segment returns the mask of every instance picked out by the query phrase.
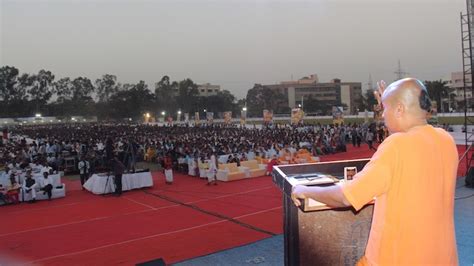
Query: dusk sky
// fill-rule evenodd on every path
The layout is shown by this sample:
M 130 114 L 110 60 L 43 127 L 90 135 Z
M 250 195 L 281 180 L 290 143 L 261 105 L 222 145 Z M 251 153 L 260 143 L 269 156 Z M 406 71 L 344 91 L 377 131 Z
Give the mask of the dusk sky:
M 1 18 L 0 65 L 14 66 L 27 73 L 36 73 L 41 69 L 51 70 L 58 78 L 85 76 L 93 81 L 104 74 L 115 74 L 121 83 L 134 83 L 144 79 L 151 90 L 163 75 L 169 75 L 172 81 L 190 78 L 197 83 L 212 83 L 230 91 L 238 98 L 243 98 L 254 83 L 273 84 L 317 73 L 322 83 L 337 77 L 345 81 L 361 82 L 366 89 L 370 73 L 374 82 L 382 78 L 389 82 L 395 80 L 398 61 L 409 75 L 424 80 L 448 79 L 451 72 L 462 70 L 460 11 L 465 12 L 466 0 L 362 0 L 266 1 L 230 0 L 208 1 L 201 0 L 171 1 L 90 1 L 78 0 L 44 1 L 0 0 Z

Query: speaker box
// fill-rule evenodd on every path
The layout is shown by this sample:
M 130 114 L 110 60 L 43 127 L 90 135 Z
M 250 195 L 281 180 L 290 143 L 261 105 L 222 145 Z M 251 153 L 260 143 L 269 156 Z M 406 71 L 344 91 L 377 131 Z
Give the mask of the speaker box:
M 465 184 L 467 187 L 474 188 L 474 167 L 470 167 L 467 174 L 465 178 Z

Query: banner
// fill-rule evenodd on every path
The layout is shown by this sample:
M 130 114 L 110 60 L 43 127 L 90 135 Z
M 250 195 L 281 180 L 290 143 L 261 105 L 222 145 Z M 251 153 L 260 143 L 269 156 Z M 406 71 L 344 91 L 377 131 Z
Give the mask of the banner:
M 199 125 L 200 121 L 199 112 L 195 112 L 195 118 L 194 116 L 195 120 L 195 125 Z
M 296 125 L 297 125 L 303 122 L 304 112 L 299 108 L 293 108 L 291 112 L 291 124 Z
M 228 112 L 224 112 L 224 123 L 226 124 L 230 124 L 231 122 L 232 116 L 232 112 L 230 111 L 226 111 Z
M 271 124 L 273 121 L 273 112 L 269 110 L 265 110 L 267 109 L 263 110 L 263 118 L 264 124 Z
M 245 125 L 246 123 L 246 112 L 248 111 L 241 110 L 241 116 L 240 123 L 241 125 Z
M 189 113 L 184 113 L 184 119 L 185 123 L 189 123 Z
M 340 125 L 344 123 L 343 112 L 343 107 L 339 106 L 333 106 L 332 109 L 333 120 L 333 124 L 335 124 Z
M 212 124 L 213 123 L 214 113 L 212 112 L 206 112 L 206 116 L 207 122 L 208 124 Z

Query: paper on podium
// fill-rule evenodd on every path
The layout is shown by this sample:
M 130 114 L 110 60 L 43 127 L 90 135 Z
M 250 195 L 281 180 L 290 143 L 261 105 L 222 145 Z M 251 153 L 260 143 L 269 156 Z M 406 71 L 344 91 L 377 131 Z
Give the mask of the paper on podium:
M 316 211 L 321 210 L 332 209 L 332 207 L 330 207 L 324 203 L 320 202 L 310 198 L 305 198 L 301 207 L 303 211 Z M 345 182 L 342 179 L 341 181 L 335 184 L 336 185 L 340 185 Z
M 333 176 L 320 173 L 312 173 L 308 174 L 300 174 L 289 177 L 293 186 L 298 185 L 315 185 L 332 184 L 336 182 L 337 178 L 333 177 Z

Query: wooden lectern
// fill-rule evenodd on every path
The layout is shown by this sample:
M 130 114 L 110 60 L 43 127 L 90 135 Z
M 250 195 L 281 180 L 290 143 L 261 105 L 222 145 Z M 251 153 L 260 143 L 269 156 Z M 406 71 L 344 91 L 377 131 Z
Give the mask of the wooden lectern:
M 369 204 L 357 212 L 352 208 L 331 208 L 318 202 L 310 200 L 305 200 L 300 208 L 296 207 L 291 199 L 292 187 L 297 184 L 314 185 L 335 185 L 339 180 L 344 179 L 344 167 L 356 167 L 359 173 L 369 160 L 354 160 L 307 164 L 275 166 L 272 173 L 273 182 L 283 191 L 284 219 L 284 237 L 285 265 L 355 265 L 364 254 L 370 230 L 373 210 L 373 205 Z

